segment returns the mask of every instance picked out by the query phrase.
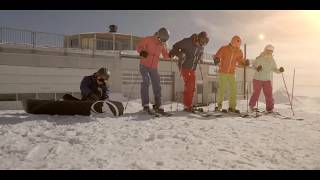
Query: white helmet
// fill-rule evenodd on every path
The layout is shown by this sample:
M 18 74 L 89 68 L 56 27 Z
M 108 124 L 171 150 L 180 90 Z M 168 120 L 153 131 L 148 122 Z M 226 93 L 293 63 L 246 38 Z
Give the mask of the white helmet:
M 274 51 L 274 47 L 270 44 L 266 45 L 264 50 L 266 51 L 267 50 Z

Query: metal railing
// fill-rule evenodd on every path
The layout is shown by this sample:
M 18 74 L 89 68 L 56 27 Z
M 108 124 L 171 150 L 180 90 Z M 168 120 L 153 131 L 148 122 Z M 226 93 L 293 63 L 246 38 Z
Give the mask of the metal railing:
M 8 27 L 0 27 L 0 43 L 3 44 L 7 44 L 22 45 L 31 47 L 35 48 L 37 47 L 58 48 L 63 48 L 64 46 L 64 39 L 65 35 L 52 33 L 41 32 L 37 32 L 28 30 L 12 28 Z
M 107 39 L 85 38 L 80 38 L 81 34 L 79 35 L 79 39 L 69 39 L 69 36 L 67 35 L 52 33 L 32 31 L 30 30 L 13 28 L 9 27 L 0 27 L 0 44 L 20 45 L 35 48 L 62 48 L 67 49 L 69 48 L 82 50 L 86 51 L 90 51 L 89 54 L 95 55 L 96 50 L 101 52 L 105 50 L 110 51 L 110 50 L 125 51 L 123 50 L 135 51 L 136 45 L 134 41 L 135 36 L 127 35 L 131 37 L 127 39 L 120 39 L 117 34 L 114 34 L 112 39 L 108 40 Z M 204 60 L 212 60 L 212 54 L 204 53 Z

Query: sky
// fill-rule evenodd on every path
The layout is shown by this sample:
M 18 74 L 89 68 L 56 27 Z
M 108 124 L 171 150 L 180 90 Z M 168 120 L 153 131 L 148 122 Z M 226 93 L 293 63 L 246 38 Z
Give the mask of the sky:
M 7 10 L 9 11 L 0 11 L 0 26 L 4 26 L 63 34 L 72 34 L 84 32 L 99 32 L 108 31 L 109 24 L 116 24 L 120 33 L 132 34 L 140 36 L 146 36 L 152 34 L 161 27 L 166 27 L 171 33 L 169 45 L 190 35 L 202 31 L 207 31 L 210 37 L 210 41 L 205 50 L 208 53 L 214 53 L 223 45 L 228 44 L 233 35 L 239 35 L 247 46 L 247 57 L 252 60 L 262 51 L 265 45 L 271 44 L 275 47 L 274 56 L 278 66 L 282 66 L 286 69 L 284 76 L 287 81 L 287 86 L 291 89 L 293 69 L 296 68 L 296 74 L 295 87 L 298 95 L 312 94 L 314 96 L 320 96 L 320 83 L 319 58 L 320 47 L 318 42 L 320 42 L 320 11 L 295 11 L 291 10 L 287 11 L 278 10 L 274 11 L 264 10 L 223 10 L 219 11 L 215 10 L 208 11 L 172 10 L 161 11 L 141 10 L 128 10 L 124 11 L 116 10 L 94 11 L 90 10 L 50 11 L 45 10 L 29 11 Z M 281 75 L 275 75 L 274 84 L 274 89 L 282 88 L 284 87 Z

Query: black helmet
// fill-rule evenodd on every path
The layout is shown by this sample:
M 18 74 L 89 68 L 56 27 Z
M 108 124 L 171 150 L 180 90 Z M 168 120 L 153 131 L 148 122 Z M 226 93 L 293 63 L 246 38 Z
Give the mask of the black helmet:
M 108 80 L 111 74 L 111 72 L 106 68 L 101 68 L 97 71 L 97 75 L 102 76 L 104 76 L 106 80 Z
M 197 39 L 199 43 L 201 46 L 205 46 L 209 41 L 209 39 L 208 34 L 204 31 L 200 32 L 197 36 Z
M 161 42 L 165 42 L 169 39 L 170 33 L 166 28 L 163 27 L 161 28 L 155 33 L 158 38 L 159 38 Z

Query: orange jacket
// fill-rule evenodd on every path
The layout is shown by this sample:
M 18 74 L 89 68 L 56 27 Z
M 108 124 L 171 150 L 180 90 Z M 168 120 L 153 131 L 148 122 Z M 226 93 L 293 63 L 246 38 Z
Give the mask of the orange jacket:
M 243 58 L 243 54 L 241 50 L 242 49 L 238 49 L 234 48 L 229 44 L 220 48 L 217 53 L 213 56 L 214 58 L 217 57 L 220 59 L 219 69 L 219 73 L 223 73 L 234 74 L 237 63 L 240 64 L 244 64 L 245 62 L 245 60 Z
M 160 58 L 160 54 L 162 54 L 163 58 L 167 60 L 169 60 L 169 54 L 165 46 L 154 36 L 150 36 L 143 38 L 137 45 L 136 49 L 139 54 L 142 50 L 143 50 L 147 52 L 148 54 L 147 58 L 142 58 L 140 62 L 140 64 L 142 64 L 150 68 L 157 68 Z

